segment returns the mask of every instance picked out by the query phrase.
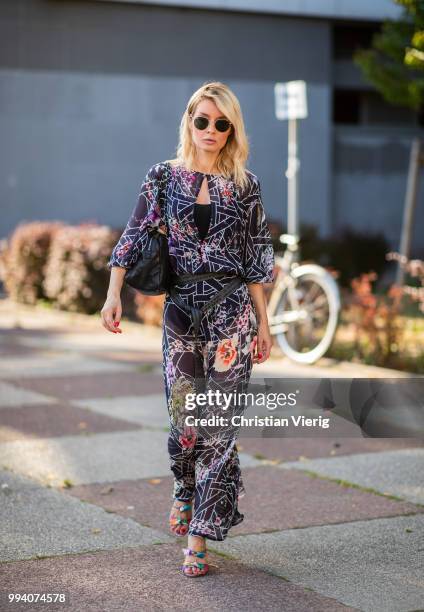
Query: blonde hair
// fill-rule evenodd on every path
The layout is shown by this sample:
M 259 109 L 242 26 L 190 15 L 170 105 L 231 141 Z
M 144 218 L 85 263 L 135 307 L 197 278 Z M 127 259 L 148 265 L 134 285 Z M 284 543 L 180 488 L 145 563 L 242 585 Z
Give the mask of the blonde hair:
M 199 103 L 204 99 L 210 99 L 232 124 L 230 133 L 226 143 L 219 153 L 216 164 L 219 173 L 228 178 L 233 180 L 235 184 L 243 188 L 247 186 L 249 180 L 246 173 L 245 164 L 249 154 L 249 145 L 244 125 L 241 108 L 237 98 L 227 85 L 218 81 L 211 81 L 205 83 L 191 95 L 181 121 L 179 131 L 179 141 L 176 151 L 177 157 L 168 161 L 173 165 L 182 165 L 188 169 L 192 168 L 196 154 L 196 147 L 192 139 L 190 127 L 190 115 L 194 113 Z

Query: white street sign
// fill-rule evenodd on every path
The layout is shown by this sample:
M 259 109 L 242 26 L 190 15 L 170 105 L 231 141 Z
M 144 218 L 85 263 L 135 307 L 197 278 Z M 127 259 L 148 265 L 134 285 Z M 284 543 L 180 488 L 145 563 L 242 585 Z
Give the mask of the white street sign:
M 302 119 L 307 117 L 308 113 L 307 107 L 306 86 L 305 81 L 300 80 L 283 83 L 275 83 L 274 89 L 275 95 L 275 111 L 277 119 L 281 120 L 294 119 Z

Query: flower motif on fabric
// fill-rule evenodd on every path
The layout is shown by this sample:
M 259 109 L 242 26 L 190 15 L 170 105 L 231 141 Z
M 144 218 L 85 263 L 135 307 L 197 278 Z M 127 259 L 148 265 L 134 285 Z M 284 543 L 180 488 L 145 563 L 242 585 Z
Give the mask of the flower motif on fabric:
M 166 364 L 165 369 L 166 375 L 169 381 L 173 381 L 175 378 L 176 373 L 176 369 L 175 365 L 172 361 L 168 361 Z
M 195 231 L 191 226 L 187 224 L 187 225 L 184 229 L 185 232 L 190 236 L 194 237 L 196 235 Z
M 203 520 L 200 520 L 192 519 L 191 524 L 192 528 L 193 528 L 200 531 L 201 533 L 206 534 L 212 534 L 215 532 L 214 531 L 210 526 L 207 521 Z
M 173 356 L 186 350 L 186 348 L 184 344 L 180 338 L 176 338 L 172 346 L 171 351 L 171 356 Z
M 264 269 L 269 271 L 268 275 L 271 282 L 275 279 L 275 269 L 274 271 L 275 264 L 274 251 L 272 245 L 268 245 L 264 250 L 263 259 L 263 265 Z
M 203 263 L 207 263 L 208 259 L 207 254 L 208 249 L 207 244 L 206 246 L 204 242 L 201 242 L 200 247 L 201 259 Z
M 116 249 L 116 254 L 118 257 L 122 257 L 128 252 L 131 247 L 133 243 L 133 241 L 129 241 L 122 246 Z
M 152 228 L 159 228 L 162 224 L 161 231 L 165 227 L 161 218 L 160 212 L 155 204 L 151 210 L 144 218 L 140 226 L 140 231 L 147 227 Z M 150 192 L 146 195 L 149 197 Z
M 180 445 L 185 449 L 189 449 L 194 447 L 196 442 L 197 437 L 196 428 L 189 426 L 185 426 L 183 432 L 179 437 Z
M 229 339 L 224 339 L 219 342 L 216 352 L 215 357 L 214 368 L 216 371 L 223 372 L 229 370 L 237 358 L 237 353 L 238 337 L 236 333 Z
M 216 326 L 221 329 L 224 328 L 225 324 L 228 319 L 228 315 L 227 308 L 223 301 L 212 308 L 212 311 L 215 323 Z
M 249 325 L 251 305 L 248 302 L 244 307 L 240 315 L 238 316 L 237 321 L 237 326 L 241 333 L 247 334 L 249 329 Z
M 173 241 L 174 239 L 183 239 L 185 235 L 185 229 L 181 227 L 179 222 L 174 218 L 171 218 L 169 223 L 170 225 L 170 233 Z
M 187 413 L 185 408 L 186 400 L 186 393 L 195 393 L 194 387 L 191 381 L 183 377 L 181 377 L 176 380 L 172 386 L 170 397 L 170 417 L 173 424 L 177 426 L 181 426 Z
M 188 170 L 182 167 L 180 169 L 180 174 L 182 181 L 185 185 L 187 189 L 190 189 L 192 186 L 196 181 L 197 177 L 195 173 Z
M 222 177 L 218 177 L 218 185 L 221 192 L 222 197 L 222 201 L 226 204 L 230 203 L 231 199 L 233 196 L 233 191 L 232 189 L 233 183 Z

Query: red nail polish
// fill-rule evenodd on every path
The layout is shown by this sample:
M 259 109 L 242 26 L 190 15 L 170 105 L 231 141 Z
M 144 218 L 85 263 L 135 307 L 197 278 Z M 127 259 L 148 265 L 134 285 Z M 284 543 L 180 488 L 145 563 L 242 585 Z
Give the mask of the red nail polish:
M 258 353 L 258 357 L 261 358 L 262 358 L 262 353 Z

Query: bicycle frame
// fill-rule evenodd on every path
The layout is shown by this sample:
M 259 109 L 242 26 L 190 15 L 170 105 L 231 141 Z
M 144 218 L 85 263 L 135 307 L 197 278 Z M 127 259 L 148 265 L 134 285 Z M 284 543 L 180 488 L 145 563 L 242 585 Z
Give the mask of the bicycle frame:
M 295 261 L 294 255 L 298 250 L 298 246 L 299 236 L 288 234 L 284 234 L 279 237 L 281 242 L 287 244 L 287 248 L 284 252 L 283 256 L 275 256 L 275 262 L 278 267 L 276 279 L 267 307 L 267 311 L 270 333 L 276 334 L 287 330 L 287 324 L 301 320 L 307 317 L 307 312 L 299 307 L 295 290 L 296 280 L 292 275 L 292 270 L 296 268 L 299 264 Z M 292 303 L 297 305 L 297 310 L 293 309 L 276 315 L 274 314 L 279 300 L 283 292 L 287 287 Z

